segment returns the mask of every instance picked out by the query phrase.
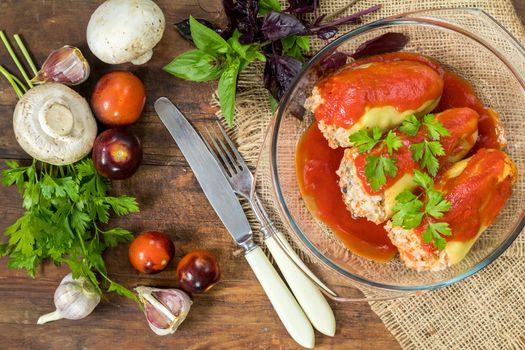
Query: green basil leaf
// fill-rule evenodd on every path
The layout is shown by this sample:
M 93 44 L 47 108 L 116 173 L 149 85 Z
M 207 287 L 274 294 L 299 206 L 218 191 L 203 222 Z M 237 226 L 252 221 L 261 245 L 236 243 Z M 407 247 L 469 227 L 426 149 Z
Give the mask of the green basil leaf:
M 248 50 L 251 46 L 252 45 L 244 45 L 239 42 L 239 39 L 241 35 L 239 31 L 236 29 L 232 35 L 228 40 L 227 42 L 236 53 L 243 58 L 246 59 L 246 55 Z
M 238 57 L 234 59 L 224 71 L 221 76 L 218 85 L 218 93 L 221 109 L 228 124 L 231 128 L 233 125 L 234 113 L 237 77 L 240 69 L 240 60 Z
M 219 60 L 215 57 L 200 50 L 191 50 L 180 55 L 163 68 L 163 70 L 173 75 L 182 79 L 199 82 L 213 80 L 219 78 L 223 70 L 223 65 L 217 64 Z
M 247 62 L 241 62 L 241 67 L 240 72 L 250 63 L 257 59 L 261 61 L 265 62 L 266 60 L 265 56 L 259 51 L 259 45 L 244 45 L 239 42 L 239 39 L 241 35 L 239 31 L 235 30 L 228 42 L 234 51 L 242 58 Z
M 278 0 L 259 0 L 259 14 L 263 16 L 264 16 L 270 12 L 273 11 L 281 12 L 281 6 Z
M 190 29 L 193 41 L 196 47 L 201 50 L 207 53 L 212 54 L 220 53 L 224 54 L 231 51 L 231 47 L 221 36 L 211 29 L 202 24 L 190 16 L 189 20 L 190 24 Z

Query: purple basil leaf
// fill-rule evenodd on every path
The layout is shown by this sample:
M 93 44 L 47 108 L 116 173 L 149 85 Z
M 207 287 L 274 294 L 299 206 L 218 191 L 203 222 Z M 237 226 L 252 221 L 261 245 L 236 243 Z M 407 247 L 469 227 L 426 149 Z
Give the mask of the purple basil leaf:
M 323 74 L 327 72 L 328 71 L 332 71 L 340 68 L 345 65 L 347 61 L 348 55 L 342 52 L 333 52 L 332 54 L 322 59 L 319 64 L 318 68 Z
M 319 6 L 319 0 L 288 0 L 289 6 L 285 11 L 291 13 L 311 13 L 315 11 Z
M 317 37 L 321 39 L 326 40 L 333 38 L 335 36 L 337 32 L 337 28 L 335 27 L 325 27 L 323 28 L 322 28 L 316 32 Z
M 190 42 L 193 42 L 191 35 L 190 25 L 189 22 L 189 18 L 177 23 L 175 23 L 175 27 L 176 29 L 180 34 L 183 38 Z M 223 30 L 217 26 L 210 22 L 206 20 L 197 18 L 196 20 L 202 24 L 213 30 L 217 33 L 221 35 L 223 32 Z
M 264 17 L 263 25 L 261 29 L 266 39 L 274 41 L 296 34 L 303 35 L 309 34 L 308 28 L 296 17 L 292 15 L 278 12 L 272 11 Z
M 358 23 L 361 17 L 368 14 L 378 11 L 381 7 L 381 5 L 375 5 L 368 8 L 339 19 L 326 23 L 321 24 L 315 27 L 318 28 L 310 28 L 314 31 L 319 30 L 326 27 L 336 27 L 340 25 L 351 23 Z
M 229 22 L 228 29 L 228 33 L 233 33 L 236 28 L 242 34 L 238 41 L 243 44 L 248 44 L 254 42 L 261 36 L 259 33 L 261 24 L 257 17 L 259 10 L 259 0 L 236 0 L 235 2 L 232 0 L 223 0 L 222 3 Z
M 298 60 L 292 57 L 284 56 L 274 54 L 267 58 L 264 71 L 264 82 L 265 88 L 269 90 L 272 96 L 278 101 L 279 101 L 286 91 L 294 78 L 298 74 L 303 64 Z
M 402 50 L 409 41 L 409 37 L 401 33 L 389 32 L 380 36 L 362 43 L 355 51 L 354 53 L 350 55 L 352 58 L 357 59 L 368 56 L 389 52 L 393 52 Z

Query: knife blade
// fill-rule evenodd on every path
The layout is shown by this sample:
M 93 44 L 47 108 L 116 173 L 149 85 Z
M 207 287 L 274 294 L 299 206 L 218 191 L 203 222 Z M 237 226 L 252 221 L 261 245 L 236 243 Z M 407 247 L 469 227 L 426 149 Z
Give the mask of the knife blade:
M 188 162 L 203 191 L 217 214 L 237 244 L 244 246 L 249 250 L 253 248 L 250 242 L 252 235 L 252 231 L 248 221 L 244 215 L 244 212 L 228 181 L 223 175 L 215 159 L 209 152 L 205 144 L 197 132 L 175 105 L 173 105 L 169 99 L 162 97 L 155 102 L 155 109 L 163 123 L 170 133 Z
M 260 247 L 255 244 L 252 239 L 252 231 L 244 212 L 228 181 L 225 177 L 215 159 L 209 152 L 204 142 L 198 133 L 180 111 L 166 97 L 161 97 L 155 103 L 155 110 L 179 147 L 192 169 L 194 174 L 215 211 L 235 241 L 245 249 L 245 257 L 260 283 L 287 331 L 297 343 L 306 348 L 313 348 L 315 341 L 313 327 L 295 299 Z

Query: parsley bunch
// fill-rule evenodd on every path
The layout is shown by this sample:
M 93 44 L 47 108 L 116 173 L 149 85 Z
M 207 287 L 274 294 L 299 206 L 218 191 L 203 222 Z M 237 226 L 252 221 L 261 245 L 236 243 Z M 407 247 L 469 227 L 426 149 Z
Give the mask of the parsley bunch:
M 74 278 L 82 276 L 90 280 L 98 291 L 102 293 L 97 273 L 108 283 L 108 290 L 136 300 L 133 293 L 108 277 L 102 254 L 106 248 L 115 246 L 119 243 L 131 240 L 133 236 L 129 231 L 121 228 L 115 228 L 104 230 L 99 227 L 98 223 L 108 224 L 111 209 L 116 215 L 124 215 L 139 211 L 136 199 L 126 196 L 115 197 L 106 195 L 112 183 L 97 173 L 91 159 L 85 159 L 72 165 L 64 166 L 54 166 L 34 160 L 30 166 L 20 166 L 16 161 L 7 161 L 8 169 L 3 171 L 3 184 L 7 186 L 16 185 L 23 199 L 22 207 L 26 210 L 16 222 L 7 228 L 5 235 L 9 237 L 9 242 L 0 245 L 0 256 L 9 256 L 8 267 L 26 269 L 30 276 L 35 277 L 36 268 L 46 259 L 50 259 L 57 265 L 64 263 L 70 267 Z
M 378 145 L 377 152 L 381 155 L 368 155 L 365 160 L 365 176 L 370 185 L 371 189 L 375 191 L 379 190 L 387 181 L 386 174 L 393 178 L 397 175 L 398 170 L 395 164 L 397 159 L 392 156 L 394 151 L 400 149 L 403 145 L 400 138 L 391 130 L 387 133 L 386 137 L 382 139 L 383 135 L 379 127 L 374 127 L 371 131 L 365 130 L 361 130 L 351 135 L 349 139 L 353 146 L 357 148 L 360 153 L 368 153 Z M 380 154 L 386 146 L 388 156 Z
M 419 226 L 424 218 L 428 225 L 422 236 L 425 243 L 429 243 L 433 242 L 435 248 L 441 250 L 445 248 L 446 240 L 443 236 L 449 236 L 452 234 L 448 223 L 444 222 L 435 222 L 431 219 L 440 219 L 449 210 L 451 206 L 450 202 L 443 198 L 443 194 L 434 188 L 434 182 L 428 174 L 415 170 L 414 173 L 414 182 L 423 188 L 424 192 L 417 196 L 409 191 L 405 191 L 399 194 L 396 198 L 397 203 L 393 208 L 392 224 L 407 229 L 411 229 Z
M 400 127 L 400 131 L 409 136 L 415 136 L 423 125 L 426 129 L 426 133 L 422 142 L 413 144 L 410 147 L 414 161 L 419 162 L 423 170 L 425 167 L 432 176 L 436 175 L 439 167 L 438 156 L 443 156 L 445 153 L 440 141 L 441 136 L 448 136 L 449 134 L 448 130 L 444 127 L 442 123 L 438 122 L 434 114 L 428 114 L 423 117 L 421 121 L 417 119 L 414 115 L 409 116 Z

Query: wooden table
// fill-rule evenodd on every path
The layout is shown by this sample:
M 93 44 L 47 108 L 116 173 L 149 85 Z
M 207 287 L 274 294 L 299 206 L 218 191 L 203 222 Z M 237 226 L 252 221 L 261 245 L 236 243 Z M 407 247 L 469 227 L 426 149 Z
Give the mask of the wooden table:
M 133 302 L 110 294 L 87 319 L 76 321 L 61 320 L 44 326 L 35 326 L 38 316 L 53 310 L 53 293 L 61 278 L 67 273 L 67 269 L 46 265 L 38 271 L 37 279 L 31 280 L 24 272 L 6 269 L 5 259 L 0 259 L 0 325 L 3 349 L 143 349 L 147 348 L 198 349 L 292 349 L 298 347 L 287 334 L 243 258 L 233 254 L 236 248 L 205 198 L 183 157 L 153 111 L 153 101 L 160 96 L 168 96 L 198 125 L 212 121 L 214 111 L 209 102 L 216 83 L 191 83 L 174 78 L 159 70 L 163 65 L 192 46 L 180 38 L 170 24 L 192 15 L 215 20 L 219 2 L 215 0 L 200 0 L 200 7 L 194 0 L 157 1 L 163 9 L 168 23 L 163 40 L 157 47 L 153 58 L 146 66 L 134 67 L 127 65 L 121 68 L 133 71 L 143 80 L 147 88 L 148 98 L 142 118 L 132 128 L 144 142 L 144 163 L 131 179 L 115 183 L 114 192 L 135 195 L 142 211 L 125 219 L 114 218 L 111 224 L 125 227 L 136 233 L 145 230 L 159 230 L 170 234 L 176 245 L 176 262 L 189 250 L 205 247 L 215 253 L 222 268 L 222 281 L 209 292 L 195 297 L 194 304 L 188 318 L 175 335 L 163 337 L 156 336 L 149 330 L 144 317 Z M 90 15 L 101 1 L 42 1 L 0 0 L 0 27 L 10 34 L 22 33 L 38 63 L 42 63 L 50 50 L 69 44 L 78 46 L 89 56 L 85 41 L 85 29 Z M 332 303 L 337 318 L 337 334 L 333 338 L 317 335 L 317 349 L 390 349 L 400 347 L 378 318 L 365 303 L 347 304 Z M 162 273 L 152 276 L 140 275 L 133 270 L 127 259 L 127 245 L 106 252 L 105 257 L 111 277 L 130 288 L 139 285 L 175 286 L 174 265 Z M 29 158 L 16 143 L 11 124 L 11 117 L 16 97 L 6 82 L 0 80 L 0 161 L 11 159 L 23 160 Z M 0 228 L 1 232 L 21 214 L 20 200 L 15 188 L 0 188 Z M 105 71 L 116 68 L 94 62 L 92 82 Z M 525 18 L 525 3 L 521 0 L 515 0 L 521 16 Z M 10 61 L 6 52 L 0 48 L 0 60 L 2 64 Z M 85 86 L 80 90 L 87 94 L 91 87 Z M 14 72 L 14 66 L 6 64 Z

